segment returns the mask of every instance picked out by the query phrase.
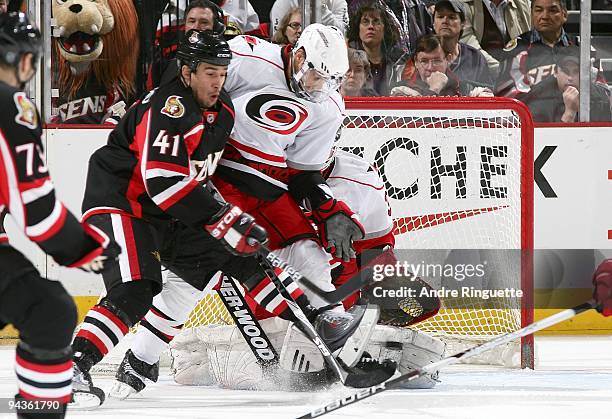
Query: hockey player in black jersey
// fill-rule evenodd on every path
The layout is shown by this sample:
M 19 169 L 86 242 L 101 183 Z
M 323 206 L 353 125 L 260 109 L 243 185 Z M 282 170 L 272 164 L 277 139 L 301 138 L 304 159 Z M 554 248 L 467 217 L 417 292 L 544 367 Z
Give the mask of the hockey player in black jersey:
M 84 218 L 112 236 L 124 250 L 121 257 L 103 277 L 108 293 L 87 315 L 73 343 L 77 373 L 75 377 L 75 406 L 92 407 L 104 401 L 104 393 L 94 386 L 88 371 L 108 353 L 137 321 L 166 344 L 179 333 L 186 316 L 180 294 L 167 300 L 156 298 L 162 288 L 161 265 L 168 269 L 196 290 L 203 290 L 219 270 L 235 278 L 249 291 L 271 287 L 268 299 L 280 302 L 273 313 L 288 320 L 296 320 L 288 305 L 270 282 L 256 258 L 257 243 L 266 242 L 267 234 L 252 217 L 230 202 L 225 202 L 208 179 L 214 172 L 234 123 L 234 112 L 230 98 L 222 88 L 232 53 L 221 37 L 210 31 L 190 30 L 180 45 L 177 56 L 181 64 L 178 77 L 160 86 L 131 108 L 110 135 L 107 145 L 95 152 L 90 161 L 83 208 Z M 150 364 L 138 359 L 129 350 L 122 364 L 135 374 L 125 377 L 132 387 L 139 387 L 145 377 L 156 381 L 158 372 L 155 362 Z M 321 325 L 332 322 L 333 318 L 312 308 L 301 289 L 289 279 L 283 282 L 311 321 L 318 320 Z M 362 319 L 356 315 L 336 326 L 333 341 L 346 340 Z
M 45 414 L 44 418 L 61 418 L 71 397 L 73 368 L 70 342 L 77 321 L 74 302 L 59 282 L 43 279 L 32 263 L 10 245 L 3 224 L 4 219 L 10 217 L 24 234 L 60 264 L 69 267 L 77 267 L 90 272 L 101 273 L 120 250 L 105 234 L 94 227 L 79 222 L 56 197 L 46 165 L 41 140 L 42 129 L 37 109 L 22 90 L 26 82 L 34 75 L 41 44 L 40 32 L 31 25 L 23 13 L 0 14 L 0 110 L 0 182 L 0 329 L 11 323 L 19 330 L 20 341 L 17 346 L 15 367 L 19 391 L 15 397 L 19 417 L 30 418 L 39 416 L 26 410 L 29 402 L 40 400 L 55 401 L 59 407 Z

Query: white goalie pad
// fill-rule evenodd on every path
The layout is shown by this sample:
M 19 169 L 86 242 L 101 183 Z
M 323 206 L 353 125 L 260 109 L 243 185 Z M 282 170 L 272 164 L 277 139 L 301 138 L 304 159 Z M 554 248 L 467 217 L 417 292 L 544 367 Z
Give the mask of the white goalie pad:
M 374 329 L 366 350 L 373 358 L 378 360 L 391 359 L 397 362 L 399 372 L 403 374 L 437 361 L 441 360 L 445 352 L 446 344 L 440 339 L 430 336 L 423 332 L 406 328 L 378 325 Z M 434 387 L 438 380 L 438 370 L 433 373 L 405 383 L 400 387 L 418 389 Z
M 294 326 L 288 328 L 283 344 L 280 355 L 280 365 L 284 370 L 298 372 L 311 372 L 322 371 L 325 367 L 325 361 L 320 351 L 307 337 Z
M 206 348 L 200 340 L 195 329 L 186 329 L 171 342 L 170 351 L 172 360 L 171 363 L 171 373 L 178 384 L 189 385 L 211 385 L 215 383 L 212 375 L 210 371 L 210 365 Z
M 225 388 L 237 389 L 264 390 L 274 388 L 274 384 L 264 372 L 237 327 L 230 325 L 211 325 L 187 330 L 172 342 L 171 350 L 173 359 L 172 372 L 177 383 L 187 385 L 206 385 L 217 384 Z M 271 318 L 260 321 L 261 326 L 275 349 L 279 354 L 290 322 L 277 318 Z

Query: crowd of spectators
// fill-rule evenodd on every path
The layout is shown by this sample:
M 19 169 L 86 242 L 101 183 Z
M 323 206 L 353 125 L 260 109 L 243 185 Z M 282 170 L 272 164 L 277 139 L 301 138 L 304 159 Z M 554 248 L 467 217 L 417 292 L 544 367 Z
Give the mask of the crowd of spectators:
M 338 27 L 345 35 L 349 50 L 350 69 L 341 88 L 343 96 L 500 96 L 514 98 L 523 102 L 528 106 L 536 122 L 574 122 L 578 120 L 580 98 L 578 38 L 565 31 L 569 8 L 577 3 L 570 0 L 321 0 L 319 14 L 321 23 Z M 295 44 L 304 27 L 299 0 L 156 0 L 167 10 L 173 8 L 177 17 L 170 25 L 175 25 L 176 43 L 184 31 L 191 28 L 209 28 L 222 9 L 228 38 L 241 33 L 260 37 L 279 44 Z M 597 50 L 591 52 L 591 121 L 611 121 L 611 90 L 602 74 Z M 157 59 L 150 63 L 147 88 L 152 88 L 163 80 L 162 75 L 174 56 L 170 47 L 168 53 L 152 54 Z M 598 7 L 605 9 L 612 5 L 612 0 L 601 0 Z M 169 32 L 158 19 L 157 35 Z M 8 0 L 0 0 L 0 12 L 7 9 Z M 161 43 L 157 40 L 152 45 L 159 47 Z

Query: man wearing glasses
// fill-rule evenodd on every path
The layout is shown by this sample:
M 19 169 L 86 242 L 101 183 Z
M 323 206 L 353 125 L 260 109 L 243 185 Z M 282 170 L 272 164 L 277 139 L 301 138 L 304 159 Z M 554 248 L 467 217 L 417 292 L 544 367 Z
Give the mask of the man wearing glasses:
M 485 87 L 477 85 L 473 82 L 461 81 L 449 68 L 448 53 L 443 50 L 441 39 L 438 35 L 429 34 L 423 36 L 417 41 L 414 59 L 416 70 L 409 80 L 400 82 L 399 86 L 394 87 L 390 93 L 395 96 L 493 96 L 491 90 Z

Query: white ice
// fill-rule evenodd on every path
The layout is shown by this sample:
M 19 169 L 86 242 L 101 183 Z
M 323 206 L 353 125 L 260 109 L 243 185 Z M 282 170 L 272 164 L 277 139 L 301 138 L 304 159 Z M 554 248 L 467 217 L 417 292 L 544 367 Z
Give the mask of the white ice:
M 603 419 L 612 417 L 612 336 L 599 337 L 537 337 L 536 342 L 539 365 L 535 371 L 513 370 L 462 365 L 449 368 L 440 375 L 441 382 L 433 390 L 395 390 L 382 393 L 326 416 L 330 418 L 382 418 L 503 419 L 592 418 Z M 209 387 L 188 387 L 175 384 L 163 370 L 159 382 L 148 386 L 139 398 L 124 401 L 110 400 L 96 410 L 84 412 L 69 411 L 68 418 L 205 418 L 242 419 L 256 418 L 269 419 L 298 417 L 353 391 L 339 386 L 331 391 L 318 393 L 263 392 L 235 391 Z M 0 398 L 12 397 L 16 387 L 12 367 L 15 348 L 8 346 L 0 346 Z M 108 391 L 112 383 L 111 377 L 94 377 L 96 384 Z

